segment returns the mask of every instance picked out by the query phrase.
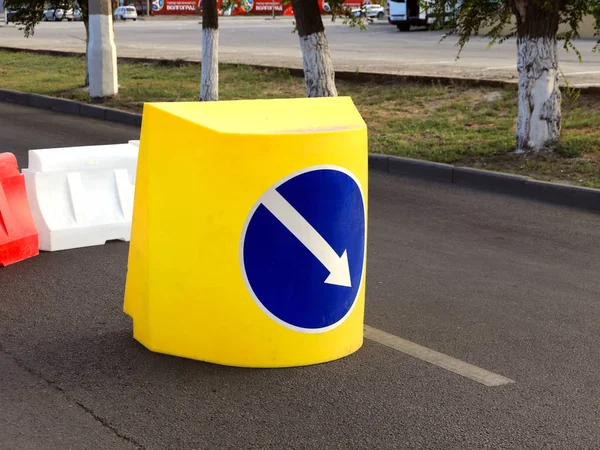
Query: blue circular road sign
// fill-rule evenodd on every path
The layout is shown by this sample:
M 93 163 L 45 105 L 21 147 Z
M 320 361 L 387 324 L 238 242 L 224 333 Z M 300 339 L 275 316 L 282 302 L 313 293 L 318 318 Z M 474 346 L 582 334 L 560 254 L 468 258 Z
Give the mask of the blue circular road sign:
M 353 309 L 362 282 L 365 263 L 366 225 L 364 198 L 359 182 L 351 172 L 338 166 L 317 166 L 294 173 L 274 185 L 261 196 L 250 212 L 243 231 L 240 252 L 242 271 L 248 289 L 260 308 L 275 321 L 288 328 L 298 331 L 312 333 L 324 332 L 336 327 L 344 321 Z

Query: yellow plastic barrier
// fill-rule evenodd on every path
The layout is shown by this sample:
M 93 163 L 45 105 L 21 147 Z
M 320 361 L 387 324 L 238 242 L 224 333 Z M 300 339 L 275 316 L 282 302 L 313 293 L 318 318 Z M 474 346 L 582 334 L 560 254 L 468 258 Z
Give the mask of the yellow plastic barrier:
M 367 226 L 367 129 L 350 98 L 335 98 L 146 104 L 144 108 L 124 309 L 134 320 L 134 338 L 153 351 L 220 364 L 247 367 L 285 367 L 327 362 L 350 354 L 361 348 L 363 337 Z

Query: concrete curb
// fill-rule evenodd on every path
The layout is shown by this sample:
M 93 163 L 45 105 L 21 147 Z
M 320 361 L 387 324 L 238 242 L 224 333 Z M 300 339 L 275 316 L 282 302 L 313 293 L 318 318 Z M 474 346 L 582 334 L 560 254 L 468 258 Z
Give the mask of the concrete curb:
M 72 100 L 57 98 L 38 94 L 26 93 L 4 89 L 0 89 L 0 101 L 18 104 L 42 109 L 46 109 L 67 114 L 122 123 L 139 126 L 141 125 L 141 115 L 114 109 L 84 103 Z
M 353 82 L 398 83 L 412 82 L 417 83 L 435 83 L 446 86 L 465 86 L 499 88 L 516 87 L 519 80 L 505 80 L 483 79 L 465 77 L 459 78 L 444 76 L 416 75 L 372 72 L 340 71 L 335 70 L 335 79 Z M 176 66 L 196 64 L 200 64 L 200 61 L 143 57 L 127 57 L 119 56 L 118 60 L 122 62 L 145 63 L 160 64 L 170 66 Z M 74 56 L 79 57 L 84 56 L 84 52 L 53 50 L 26 49 L 0 45 L 0 50 L 16 52 L 24 52 L 60 56 Z M 298 67 L 235 63 L 221 63 L 222 65 L 243 66 L 260 70 L 277 70 L 286 69 L 293 77 L 304 77 L 303 69 Z M 600 95 L 600 86 L 585 86 L 575 88 L 584 95 Z M 564 90 L 567 86 L 560 86 Z
M 575 186 L 533 180 L 529 177 L 450 165 L 400 157 L 380 155 L 369 155 L 369 168 L 395 175 L 423 179 L 436 182 L 449 183 L 464 187 L 485 191 L 519 197 L 588 210 L 600 211 L 600 190 Z
M 468 78 L 455 78 L 443 76 L 433 76 L 402 74 L 391 74 L 372 72 L 342 71 L 335 70 L 335 79 L 344 81 L 359 82 L 396 83 L 400 82 L 435 83 L 442 85 L 460 85 L 499 88 L 516 85 L 519 81 L 514 81 Z M 172 59 L 145 57 L 138 57 L 118 56 L 118 62 L 145 63 L 180 66 L 185 65 L 200 64 L 200 62 L 186 59 Z M 56 50 L 28 49 L 6 46 L 0 46 L 0 50 L 41 54 L 55 56 L 65 56 L 78 57 L 85 56 L 84 52 Z M 286 69 L 293 77 L 303 77 L 304 73 L 302 67 L 276 66 L 264 64 L 227 63 L 223 62 L 219 65 L 243 66 L 260 70 L 277 70 Z M 594 92 L 600 92 L 600 87 Z M 580 88 L 586 90 L 589 88 Z
M 455 184 L 459 186 L 520 197 L 594 211 L 600 211 L 600 190 L 560 184 L 537 181 L 527 177 L 484 170 L 462 167 L 407 158 L 375 154 L 369 154 L 369 168 L 375 170 L 398 176 L 421 179 L 437 182 Z M 51 110 L 68 114 L 137 126 L 141 125 L 142 115 L 75 101 L 3 89 L 0 89 L 0 101 Z

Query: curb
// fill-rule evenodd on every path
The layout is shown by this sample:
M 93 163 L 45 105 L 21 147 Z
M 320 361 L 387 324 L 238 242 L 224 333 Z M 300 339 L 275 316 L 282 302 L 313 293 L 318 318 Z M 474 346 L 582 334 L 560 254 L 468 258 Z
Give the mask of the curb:
M 335 70 L 335 79 L 353 82 L 397 83 L 402 82 L 427 83 L 436 83 L 446 86 L 458 85 L 497 88 L 503 88 L 517 85 L 518 81 L 497 80 L 470 78 L 456 78 L 441 76 L 390 74 L 373 72 L 341 71 Z M 172 59 L 145 57 L 118 56 L 118 62 L 145 63 L 174 66 L 200 64 L 200 61 L 181 59 Z M 58 56 L 80 57 L 85 55 L 85 52 L 54 50 L 26 49 L 0 45 L 0 50 L 15 52 L 22 52 Z M 287 69 L 292 77 L 304 77 L 304 70 L 299 67 L 266 65 L 260 64 L 228 63 L 224 62 L 219 65 L 230 66 L 241 66 L 261 70 L 278 70 Z M 600 93 L 600 87 L 592 87 L 590 91 Z M 589 88 L 579 88 L 587 93 Z
M 399 74 L 393 74 L 373 72 L 339 71 L 335 70 L 335 79 L 353 82 L 370 82 L 391 84 L 392 83 L 435 83 L 445 86 L 467 86 L 476 87 L 505 88 L 516 87 L 519 80 L 502 80 L 470 78 L 457 78 L 441 76 Z M 128 57 L 118 56 L 118 61 L 122 62 L 145 63 L 173 66 L 200 64 L 200 61 L 180 59 L 173 59 L 142 57 Z M 79 57 L 84 56 L 84 52 L 53 50 L 26 49 L 0 45 L 0 50 L 15 52 L 23 52 L 59 56 L 70 56 Z M 220 63 L 221 65 L 240 66 L 261 70 L 277 70 L 286 69 L 293 77 L 304 77 L 304 70 L 298 67 L 235 63 Z M 600 86 L 585 86 L 575 88 L 584 95 L 600 95 Z M 567 86 L 560 86 L 563 91 Z
M 369 168 L 394 175 L 437 182 L 454 184 L 458 186 L 523 198 L 582 209 L 600 212 L 600 190 L 535 180 L 529 177 L 438 163 L 393 156 L 377 155 L 369 154 Z
M 369 169 L 375 170 L 397 176 L 451 184 L 463 187 L 535 200 L 593 211 L 600 211 L 600 190 L 534 180 L 528 177 L 438 163 L 401 157 L 376 154 L 369 154 L 368 161 Z M 55 111 L 72 115 L 109 121 L 141 127 L 142 115 L 80 102 L 36 94 L 0 89 L 0 101 Z
M 0 89 L 0 101 L 38 108 L 50 110 L 67 114 L 122 123 L 133 125 L 140 126 L 142 121 L 142 116 L 139 114 L 93 105 L 72 100 L 57 98 L 38 94 L 26 93 L 4 89 Z

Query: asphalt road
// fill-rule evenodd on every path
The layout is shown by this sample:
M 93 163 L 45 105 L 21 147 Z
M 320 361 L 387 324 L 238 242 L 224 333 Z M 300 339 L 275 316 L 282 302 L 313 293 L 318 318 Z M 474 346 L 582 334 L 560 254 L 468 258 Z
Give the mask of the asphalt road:
M 351 28 L 339 22 L 333 23 L 326 21 L 327 32 L 336 70 L 439 76 L 464 77 L 516 81 L 516 47 L 514 39 L 489 49 L 487 39 L 473 38 L 457 61 L 456 37 L 440 42 L 443 33 L 414 30 L 408 33 L 399 33 L 396 28 L 385 21 L 379 21 L 369 27 L 368 31 Z M 281 17 L 271 21 L 264 18 L 225 17 L 220 20 L 220 58 L 222 62 L 262 64 L 302 68 L 302 61 L 297 35 L 292 33 L 293 27 L 291 19 Z M 118 54 L 122 56 L 165 58 L 176 58 L 199 61 L 201 54 L 201 27 L 197 19 L 189 20 L 139 20 L 135 22 L 115 22 L 115 32 Z M 57 22 L 39 24 L 33 36 L 26 39 L 14 25 L 5 26 L 0 23 L 0 46 L 85 52 L 85 32 L 82 23 Z M 592 52 L 595 40 L 581 40 L 577 44 L 584 58 L 581 64 L 573 52 L 567 53 L 560 48 L 560 67 L 572 86 L 600 85 L 600 54 Z
M 339 361 L 316 366 L 279 370 L 251 370 L 222 367 L 148 352 L 132 339 L 131 321 L 122 311 L 128 244 L 116 241 L 98 247 L 48 253 L 0 270 L 0 449 L 8 449 L 290 449 L 591 449 L 600 447 L 599 325 L 600 321 L 600 215 L 445 185 L 403 179 L 374 172 L 370 174 L 369 234 L 366 324 L 513 379 L 516 383 L 490 388 L 366 339 L 360 352 Z M 22 167 L 27 164 L 27 149 L 120 142 L 139 136 L 137 128 L 0 103 L 0 151 L 14 151 Z

